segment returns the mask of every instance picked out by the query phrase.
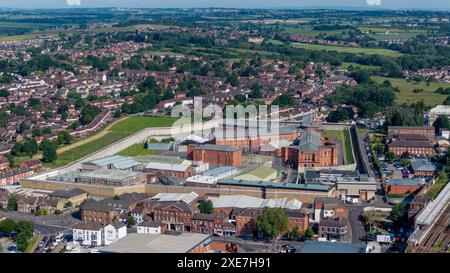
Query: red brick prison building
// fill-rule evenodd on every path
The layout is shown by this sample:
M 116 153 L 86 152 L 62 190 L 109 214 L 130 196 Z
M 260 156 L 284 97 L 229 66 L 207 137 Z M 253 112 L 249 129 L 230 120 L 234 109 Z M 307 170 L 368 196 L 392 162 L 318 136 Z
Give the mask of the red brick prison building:
M 234 120 L 230 121 L 225 120 L 223 126 L 222 125 L 224 135 L 215 135 L 214 144 L 228 146 L 239 147 L 245 150 L 253 150 L 257 151 L 263 145 L 271 142 L 283 140 L 291 142 L 297 139 L 301 134 L 301 130 L 295 127 L 284 126 L 278 127 L 276 131 L 270 133 L 270 126 L 265 123 L 246 120 L 246 125 L 236 124 Z M 253 130 L 254 134 L 248 130 Z M 265 128 L 264 132 L 261 127 Z
M 199 161 L 208 163 L 213 166 L 227 166 L 240 167 L 242 163 L 242 152 L 240 148 L 233 147 L 221 145 L 207 144 L 197 146 L 193 144 L 188 145 L 188 159 L 195 161 Z
M 312 168 L 334 166 L 338 165 L 338 157 L 339 155 L 338 148 L 335 143 L 329 142 L 323 137 L 322 132 L 315 129 L 307 129 L 295 144 L 288 147 L 282 147 L 282 159 L 284 164 L 296 166 L 299 168 Z

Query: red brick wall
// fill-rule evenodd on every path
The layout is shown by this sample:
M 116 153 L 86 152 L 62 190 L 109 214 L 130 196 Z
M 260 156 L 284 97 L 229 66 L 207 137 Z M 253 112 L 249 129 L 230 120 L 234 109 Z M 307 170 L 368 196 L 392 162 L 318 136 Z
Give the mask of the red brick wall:
M 390 185 L 392 186 L 388 186 L 387 189 L 388 194 L 401 194 L 412 193 L 416 191 L 419 187 L 417 186 L 412 186 L 394 185 Z
M 242 163 L 242 151 L 232 151 L 234 152 L 225 151 L 200 150 L 192 150 L 193 157 L 192 155 L 194 161 L 200 161 L 208 163 L 212 165 L 224 165 L 229 166 L 240 167 Z

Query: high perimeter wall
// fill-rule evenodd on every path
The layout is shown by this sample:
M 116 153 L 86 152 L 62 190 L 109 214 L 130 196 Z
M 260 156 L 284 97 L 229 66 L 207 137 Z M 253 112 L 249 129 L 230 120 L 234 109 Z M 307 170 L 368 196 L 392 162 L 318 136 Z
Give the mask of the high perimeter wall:
M 244 195 L 262 198 L 281 198 L 296 199 L 305 203 L 313 203 L 315 197 L 332 197 L 334 193 L 333 190 L 328 192 L 303 190 L 281 189 L 264 188 L 260 187 L 228 186 L 221 186 L 217 188 L 189 187 L 179 186 L 172 186 L 149 184 L 145 184 L 120 187 L 111 187 L 77 183 L 66 182 L 24 179 L 21 182 L 22 187 L 41 190 L 53 191 L 64 188 L 79 188 L 89 192 L 90 195 L 110 197 L 121 194 L 134 192 L 154 194 L 161 193 L 186 193 L 195 192 L 200 195 L 208 194 L 231 195 Z

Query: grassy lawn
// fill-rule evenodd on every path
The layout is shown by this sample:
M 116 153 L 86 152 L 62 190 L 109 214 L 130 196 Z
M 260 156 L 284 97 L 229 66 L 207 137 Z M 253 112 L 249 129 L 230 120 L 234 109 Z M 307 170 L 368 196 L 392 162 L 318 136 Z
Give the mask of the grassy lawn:
M 351 143 L 350 136 L 349 132 L 346 130 L 334 130 L 330 131 L 325 131 L 325 137 L 326 137 L 331 140 L 335 139 L 339 140 L 342 144 L 343 156 L 342 154 L 343 158 L 344 165 L 347 165 L 355 163 L 353 156 Z
M 142 116 L 133 116 L 118 123 L 111 127 L 107 134 L 99 138 L 67 151 L 58 154 L 58 159 L 52 163 L 44 164 L 48 167 L 54 168 L 63 166 L 88 155 L 93 153 L 114 143 L 145 128 L 154 127 L 169 127 L 177 119 L 171 118 Z
M 25 253 L 30 253 L 32 252 L 34 247 L 37 242 L 37 241 L 39 238 L 39 236 L 35 235 L 37 236 L 35 236 L 28 241 L 28 244 L 25 250 Z
M 311 44 L 307 44 L 297 43 L 292 45 L 295 47 L 310 50 L 319 50 L 334 51 L 343 53 L 364 54 L 371 55 L 375 54 L 382 55 L 390 57 L 396 57 L 401 56 L 401 53 L 392 50 L 376 48 L 367 48 L 355 47 L 337 46 L 329 45 Z
M 176 118 L 166 117 L 162 117 L 140 116 L 132 116 L 125 121 L 119 123 L 115 125 L 111 128 L 111 132 L 117 132 L 133 134 L 143 129 L 153 127 L 170 127 L 176 120 Z
M 399 78 L 391 78 L 375 76 L 371 78 L 376 82 L 381 83 L 385 81 L 385 80 L 389 80 L 393 86 L 398 88 L 401 91 L 395 95 L 397 96 L 396 103 L 401 104 L 405 103 L 409 104 L 423 100 L 426 105 L 434 106 L 434 105 L 442 103 L 446 99 L 448 95 L 446 95 L 435 93 L 435 90 L 441 87 L 445 88 L 450 87 L 450 84 L 440 83 L 432 83 L 409 81 L 405 79 Z M 415 93 L 412 91 L 416 89 L 423 89 L 423 92 L 419 93 Z
M 118 155 L 124 156 L 128 156 L 132 157 L 136 156 L 155 155 L 159 155 L 160 153 L 159 151 L 155 151 L 146 149 L 144 148 L 144 144 L 135 144 L 125 149 L 118 153 Z

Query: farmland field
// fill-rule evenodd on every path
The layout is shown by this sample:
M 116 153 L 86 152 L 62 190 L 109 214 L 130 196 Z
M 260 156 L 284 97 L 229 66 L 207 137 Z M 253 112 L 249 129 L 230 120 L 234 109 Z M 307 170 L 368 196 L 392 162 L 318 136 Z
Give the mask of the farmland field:
M 365 33 L 372 38 L 377 39 L 410 39 L 416 37 L 417 35 L 426 34 L 426 31 L 422 30 L 415 29 L 411 30 L 407 29 L 383 28 L 363 27 L 358 28 L 363 32 Z
M 315 30 L 310 26 L 296 26 L 294 27 L 287 27 L 286 26 L 285 31 L 290 34 L 295 34 L 304 36 L 309 37 L 316 37 L 320 35 L 321 34 L 332 35 L 341 34 L 346 29 L 334 30 Z
M 397 57 L 401 55 L 401 53 L 392 50 L 376 48 L 368 48 L 352 47 L 338 46 L 328 45 L 312 44 L 308 44 L 296 43 L 292 45 L 295 47 L 302 48 L 310 50 L 318 50 L 335 51 L 343 53 L 364 54 L 372 55 L 375 54 L 382 55 L 390 57 Z
M 401 91 L 398 93 L 396 93 L 396 102 L 399 104 L 417 102 L 423 100 L 426 105 L 433 106 L 443 102 L 448 96 L 443 94 L 435 93 L 435 90 L 441 87 L 446 88 L 450 87 L 450 84 L 440 83 L 433 83 L 419 82 L 409 81 L 405 79 L 397 78 L 391 78 L 375 76 L 371 78 L 378 83 L 381 83 L 387 80 L 391 82 L 392 86 L 396 87 Z M 417 93 L 412 92 L 416 89 L 423 89 L 423 92 Z

